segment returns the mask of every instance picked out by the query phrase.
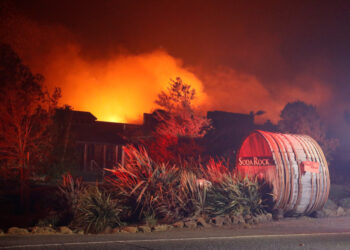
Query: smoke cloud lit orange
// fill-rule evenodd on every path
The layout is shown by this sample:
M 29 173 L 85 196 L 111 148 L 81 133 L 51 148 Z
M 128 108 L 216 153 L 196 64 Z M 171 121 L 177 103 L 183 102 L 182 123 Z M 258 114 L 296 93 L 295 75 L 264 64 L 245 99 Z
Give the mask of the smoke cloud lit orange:
M 102 59 L 96 60 L 92 59 L 81 50 L 77 37 L 62 26 L 52 24 L 48 25 L 39 24 L 22 16 L 7 16 L 1 23 L 0 28 L 0 34 L 4 42 L 11 44 L 24 61 L 24 63 L 29 65 L 34 73 L 39 73 L 43 74 L 49 87 L 60 87 L 62 91 L 61 105 L 67 104 L 72 106 L 74 110 L 89 111 L 101 121 L 120 122 L 140 122 L 144 112 L 150 112 L 156 108 L 155 101 L 158 93 L 167 88 L 171 78 L 181 77 L 184 82 L 189 84 L 197 90 L 197 106 L 206 101 L 206 96 L 203 92 L 202 82 L 192 73 L 183 66 L 181 60 L 173 57 L 163 50 L 158 50 L 143 54 L 119 53 L 112 53 L 107 55 Z M 2 34 L 1 30 L 8 32 Z
M 130 122 L 141 121 L 143 113 L 152 111 L 155 107 L 154 101 L 156 100 L 157 94 L 166 89 L 171 79 L 175 79 L 178 76 L 182 78 L 184 82 L 190 83 L 198 92 L 198 104 L 205 101 L 205 96 L 202 90 L 202 84 L 194 74 L 182 67 L 181 61 L 175 59 L 164 51 L 160 50 L 149 53 L 138 55 L 123 55 L 104 61 L 89 61 L 85 60 L 78 55 L 77 49 L 72 48 L 70 52 L 63 54 L 55 53 L 52 64 L 48 65 L 44 73 L 49 83 L 57 83 L 62 90 L 63 95 L 61 100 L 61 104 L 68 104 L 77 110 L 89 111 L 95 115 L 99 120 L 115 122 Z M 59 68 L 59 74 L 56 72 Z
M 187 83 L 192 85 L 198 92 L 198 105 L 201 105 L 203 111 L 210 110 L 220 110 L 232 112 L 248 113 L 252 111 L 264 110 L 267 114 L 257 117 L 257 122 L 263 122 L 267 119 L 277 122 L 281 111 L 288 102 L 299 100 L 316 105 L 324 109 L 330 102 L 332 92 L 327 85 L 312 78 L 307 72 L 295 78 L 292 82 L 270 83 L 263 83 L 254 76 L 240 72 L 228 67 L 221 67 L 214 69 L 197 70 L 195 74 L 184 66 L 181 60 L 173 57 L 164 50 L 157 50 L 147 53 L 138 54 L 132 53 L 117 53 L 113 51 L 98 59 L 92 59 L 89 51 L 82 50 L 78 38 L 63 26 L 53 24 L 47 25 L 40 24 L 21 16 L 11 16 L 1 22 L 0 36 L 5 42 L 9 42 L 34 72 L 38 72 L 44 75 L 49 86 L 59 86 L 62 90 L 61 105 L 66 104 L 70 105 L 76 110 L 88 111 L 95 115 L 99 120 L 117 122 L 140 122 L 144 112 L 149 112 L 156 107 L 154 102 L 159 92 L 166 89 L 170 80 L 179 76 Z M 254 63 L 254 50 L 249 55 Z M 1 34 L 2 30 L 8 33 Z
M 261 123 L 269 119 L 276 123 L 279 119 L 280 112 L 288 102 L 299 100 L 319 106 L 328 104 L 331 97 L 331 92 L 323 83 L 306 76 L 301 76 L 295 79 L 295 83 L 283 84 L 276 84 L 269 88 L 259 81 L 256 77 L 238 72 L 230 68 L 223 67 L 210 74 L 204 74 L 203 79 L 205 90 L 210 98 L 211 104 L 208 108 L 212 109 L 228 111 L 232 112 L 245 113 L 255 112 L 259 110 L 267 111 L 264 115 L 256 117 L 256 122 Z

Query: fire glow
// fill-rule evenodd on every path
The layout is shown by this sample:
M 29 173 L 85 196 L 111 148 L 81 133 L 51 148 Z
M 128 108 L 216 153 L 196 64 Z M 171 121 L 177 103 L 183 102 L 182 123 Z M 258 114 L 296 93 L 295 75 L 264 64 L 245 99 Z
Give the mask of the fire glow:
M 166 89 L 170 80 L 180 76 L 184 82 L 197 90 L 197 101 L 196 106 L 200 105 L 202 111 L 213 110 L 221 110 L 230 112 L 247 113 L 254 111 L 263 110 L 267 112 L 255 118 L 258 123 L 262 123 L 269 119 L 276 123 L 279 119 L 280 112 L 287 103 L 298 100 L 313 104 L 324 110 L 324 117 L 332 113 L 323 107 L 331 107 L 332 89 L 323 82 L 313 78 L 307 71 L 295 77 L 293 81 L 283 82 L 263 82 L 255 75 L 234 68 L 217 66 L 212 68 L 195 64 L 191 66 L 191 70 L 184 66 L 181 60 L 172 56 L 164 50 L 155 50 L 150 52 L 138 54 L 123 50 L 119 51 L 117 42 L 115 48 L 96 57 L 84 46 L 84 42 L 68 29 L 63 26 L 54 24 L 44 25 L 21 16 L 16 16 L 5 23 L 8 33 L 0 35 L 6 37 L 5 42 L 11 44 L 15 50 L 34 73 L 40 73 L 46 78 L 45 82 L 49 87 L 59 87 L 63 90 L 60 105 L 68 104 L 75 110 L 91 112 L 98 120 L 114 122 L 140 122 L 144 112 L 150 112 L 156 108 L 155 101 L 158 93 Z M 251 53 L 249 56 L 253 61 L 258 54 Z
M 196 105 L 203 103 L 206 97 L 202 90 L 202 83 L 196 76 L 182 66 L 181 61 L 174 58 L 163 51 L 155 51 L 151 53 L 136 55 L 119 56 L 102 62 L 84 61 L 73 49 L 72 53 L 68 53 L 61 55 L 56 54 L 54 63 L 47 68 L 45 73 L 46 79 L 53 85 L 59 78 L 58 85 L 62 90 L 61 104 L 67 104 L 71 106 L 76 110 L 89 111 L 101 121 L 118 122 L 139 122 L 142 118 L 143 112 L 150 112 L 156 108 L 154 102 L 160 92 L 166 90 L 171 79 L 181 77 L 184 82 L 190 84 L 197 92 L 197 100 Z M 59 77 L 56 73 L 56 68 L 60 68 L 63 73 Z

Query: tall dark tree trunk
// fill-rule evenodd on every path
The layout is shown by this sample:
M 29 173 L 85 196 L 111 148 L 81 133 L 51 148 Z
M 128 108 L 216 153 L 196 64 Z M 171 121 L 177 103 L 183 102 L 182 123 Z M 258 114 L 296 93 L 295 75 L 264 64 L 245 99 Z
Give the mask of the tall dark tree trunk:
M 26 210 L 25 209 L 25 165 L 24 160 L 22 157 L 20 164 L 20 206 L 22 211 Z
M 29 174 L 29 152 L 27 152 L 26 157 L 21 159 L 20 176 L 20 203 L 21 211 L 26 212 L 30 211 L 29 210 L 29 201 L 30 191 L 30 187 L 27 182 Z

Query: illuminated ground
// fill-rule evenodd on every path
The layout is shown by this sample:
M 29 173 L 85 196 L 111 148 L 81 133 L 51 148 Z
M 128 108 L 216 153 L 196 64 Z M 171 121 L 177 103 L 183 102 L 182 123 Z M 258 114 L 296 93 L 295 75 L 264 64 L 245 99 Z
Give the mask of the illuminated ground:
M 216 228 L 191 230 L 187 229 L 175 230 L 168 232 L 127 234 L 93 235 L 66 235 L 34 236 L 5 236 L 0 238 L 0 248 L 3 249 L 350 249 L 350 217 L 315 219 L 309 218 L 289 219 L 281 221 L 258 225 L 248 229 Z

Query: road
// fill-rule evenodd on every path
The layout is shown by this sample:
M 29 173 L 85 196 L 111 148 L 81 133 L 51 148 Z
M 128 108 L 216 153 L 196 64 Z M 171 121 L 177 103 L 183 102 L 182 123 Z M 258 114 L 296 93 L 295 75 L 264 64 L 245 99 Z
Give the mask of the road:
M 327 218 L 317 219 L 304 217 L 297 219 L 289 219 L 265 224 L 261 224 L 248 229 L 238 228 L 205 228 L 193 230 L 187 229 L 177 229 L 166 232 L 138 233 L 134 234 L 120 234 L 80 235 L 42 235 L 20 236 L 0 236 L 0 249 L 39 249 L 146 249 L 237 249 L 313 249 L 317 250 L 324 249 L 350 249 L 350 217 Z

